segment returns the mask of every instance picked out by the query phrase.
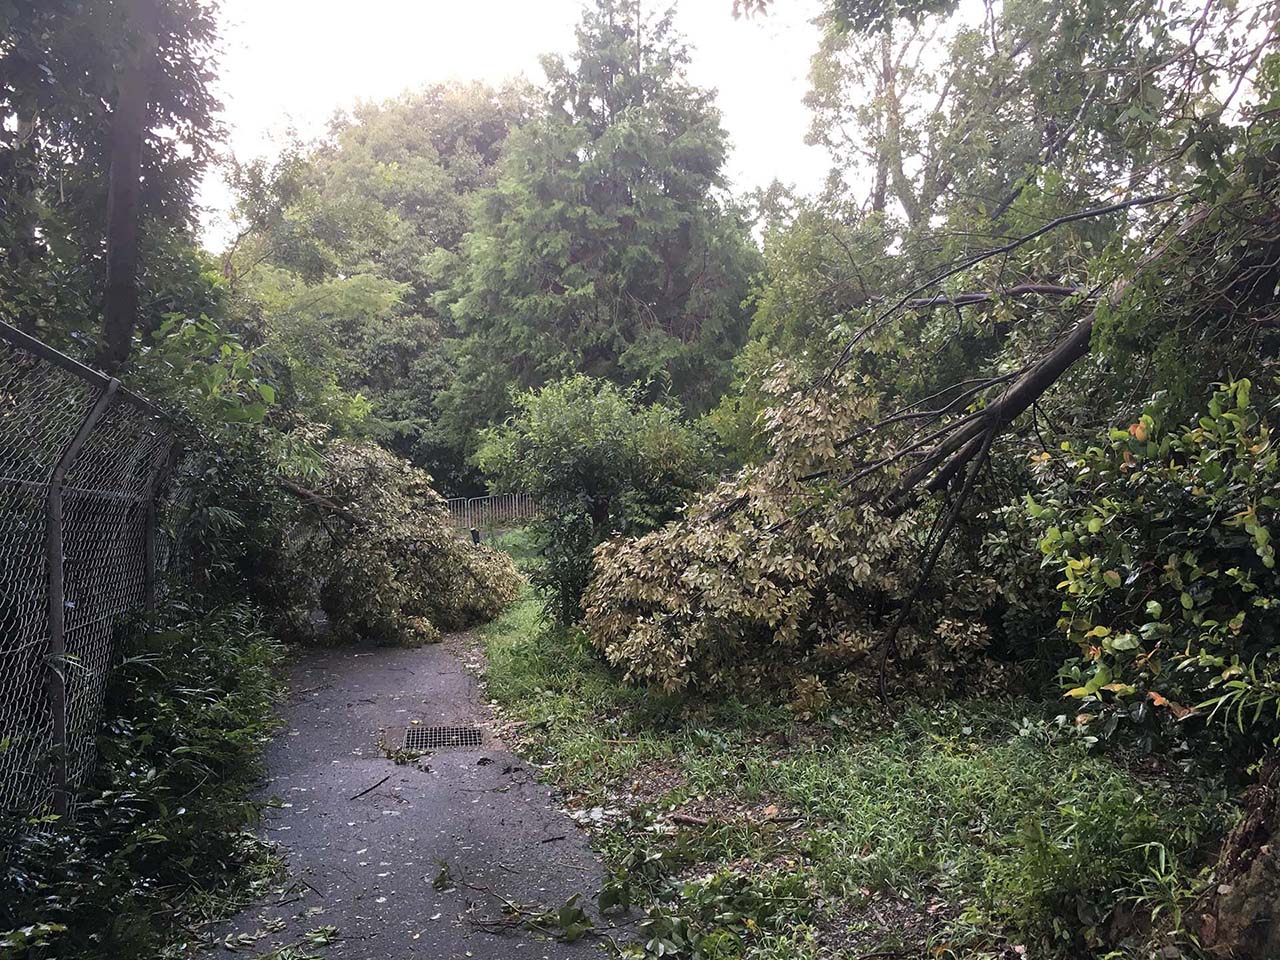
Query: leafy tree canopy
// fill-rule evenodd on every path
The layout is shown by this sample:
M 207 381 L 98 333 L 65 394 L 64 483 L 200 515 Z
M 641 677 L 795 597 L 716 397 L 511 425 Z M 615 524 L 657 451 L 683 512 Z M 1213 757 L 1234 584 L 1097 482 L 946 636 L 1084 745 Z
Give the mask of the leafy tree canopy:
M 138 40 L 131 30 L 127 3 L 74 0 L 6 0 L 0 3 L 0 222 L 0 318 L 86 354 L 100 313 L 105 272 L 106 201 L 111 128 L 118 92 L 118 67 Z M 196 184 L 213 157 L 221 131 L 215 115 L 219 106 L 212 92 L 217 5 L 206 0 L 167 0 L 157 5 L 155 68 L 150 73 L 141 160 L 141 328 L 144 333 L 155 329 L 166 313 L 180 311 L 195 316 L 215 308 L 218 296 L 194 242 Z
M 744 339 L 747 319 L 740 305 L 758 260 L 742 218 L 721 196 L 727 142 L 711 92 L 693 86 L 686 77 L 687 51 L 674 32 L 670 16 L 651 19 L 623 0 L 599 0 L 583 15 L 574 62 L 546 58 L 547 87 L 541 116 L 511 138 L 496 187 L 482 194 L 458 279 L 448 296 L 463 339 L 458 377 L 445 398 L 446 417 L 460 439 L 476 424 L 499 419 L 508 408 L 510 389 L 534 387 L 577 371 L 623 384 L 640 383 L 654 396 L 669 394 L 693 411 L 709 408 L 728 381 L 730 360 Z
M 461 459 L 443 445 L 436 424 L 435 398 L 454 374 L 446 344 L 454 335 L 452 316 L 432 303 L 445 284 L 470 222 L 474 193 L 494 183 L 495 167 L 509 131 L 527 120 L 531 95 L 523 88 L 444 84 L 382 103 L 365 103 L 333 119 L 328 136 L 313 145 L 295 144 L 282 157 L 240 166 L 234 175 L 246 228 L 226 262 L 235 290 L 242 295 L 255 339 L 274 342 L 296 376 L 316 378 L 316 371 L 335 373 L 339 386 L 368 396 L 373 410 L 365 425 L 395 450 L 430 468 L 447 486 L 458 485 Z

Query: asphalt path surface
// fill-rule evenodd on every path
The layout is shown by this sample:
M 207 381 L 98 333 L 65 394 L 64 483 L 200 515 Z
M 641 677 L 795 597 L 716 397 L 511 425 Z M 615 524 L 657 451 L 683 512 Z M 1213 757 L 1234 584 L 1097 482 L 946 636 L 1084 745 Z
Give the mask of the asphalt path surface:
M 252 906 L 216 934 L 239 939 L 238 955 L 253 957 L 288 945 L 334 960 L 464 960 L 556 960 L 601 955 L 599 945 L 586 940 L 565 944 L 521 928 L 492 932 L 490 921 L 503 918 L 504 903 L 558 907 L 575 893 L 590 903 L 600 889 L 602 871 L 582 829 L 560 809 L 529 767 L 495 738 L 487 705 L 464 659 L 478 656 L 473 638 L 455 635 L 441 644 L 415 649 L 361 647 L 306 651 L 290 668 L 290 697 L 282 711 L 283 727 L 267 753 L 268 777 L 262 795 L 279 803 L 266 813 L 263 834 L 278 846 L 288 862 L 289 882 L 269 900 Z M 432 726 L 479 727 L 482 746 L 439 750 L 411 758 L 403 752 L 406 728 Z M 325 927 L 336 927 L 336 940 L 325 947 L 307 945 L 307 934 Z

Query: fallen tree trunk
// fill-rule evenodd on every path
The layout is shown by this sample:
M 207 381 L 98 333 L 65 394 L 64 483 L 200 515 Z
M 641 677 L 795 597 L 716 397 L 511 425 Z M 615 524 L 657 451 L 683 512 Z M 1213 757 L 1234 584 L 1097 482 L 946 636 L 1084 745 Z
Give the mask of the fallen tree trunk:
M 890 513 L 896 515 L 913 505 L 922 494 L 939 492 L 948 486 L 952 479 L 980 453 L 986 436 L 1003 430 L 1042 396 L 1078 361 L 1088 353 L 1099 306 L 1083 318 L 1039 360 L 1028 368 L 976 416 L 960 422 L 955 430 L 943 436 L 902 479 L 888 498 Z M 1210 211 L 1205 207 L 1187 218 L 1172 237 L 1142 260 L 1131 275 L 1113 286 L 1102 306 L 1116 306 L 1143 272 L 1161 259 L 1173 244 L 1204 221 Z
M 354 526 L 361 526 L 364 522 L 350 510 L 326 496 L 299 484 L 285 477 L 277 477 L 277 482 L 281 488 L 300 500 L 340 517 Z

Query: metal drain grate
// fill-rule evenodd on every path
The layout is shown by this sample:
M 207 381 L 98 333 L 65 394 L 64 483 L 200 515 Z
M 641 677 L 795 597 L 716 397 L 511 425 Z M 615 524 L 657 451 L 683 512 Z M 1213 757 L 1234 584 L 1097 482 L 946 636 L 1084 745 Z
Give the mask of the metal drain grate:
M 405 749 L 420 751 L 468 747 L 479 747 L 482 743 L 482 734 L 480 729 L 472 727 L 410 727 L 406 730 L 405 741 Z

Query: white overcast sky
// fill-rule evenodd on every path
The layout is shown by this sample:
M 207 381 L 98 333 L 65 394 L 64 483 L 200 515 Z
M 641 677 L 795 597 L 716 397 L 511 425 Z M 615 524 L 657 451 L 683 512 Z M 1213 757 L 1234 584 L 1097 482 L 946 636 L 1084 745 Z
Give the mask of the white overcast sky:
M 306 137 L 320 135 L 333 112 L 362 99 L 382 100 L 441 80 L 479 80 L 495 83 L 520 74 L 540 83 L 539 55 L 549 52 L 570 53 L 582 4 L 577 0 L 297 0 L 222 0 L 223 42 L 219 81 L 231 151 L 240 159 L 273 154 L 290 126 Z M 829 165 L 825 151 L 803 143 L 810 116 L 803 105 L 810 57 L 817 48 L 818 30 L 812 23 L 821 0 L 785 0 L 768 17 L 737 21 L 731 16 L 732 0 L 675 0 L 678 26 L 693 48 L 692 78 L 700 85 L 714 87 L 733 146 L 727 173 L 738 191 L 767 184 L 776 177 L 808 193 L 818 190 Z M 213 174 L 203 186 L 207 243 L 216 248 L 231 234 L 227 217 L 231 197 L 220 175 Z

